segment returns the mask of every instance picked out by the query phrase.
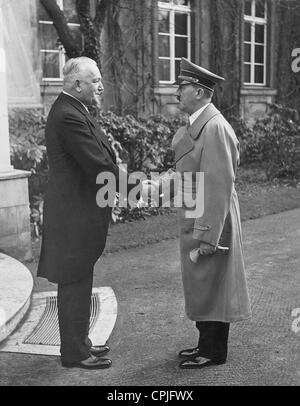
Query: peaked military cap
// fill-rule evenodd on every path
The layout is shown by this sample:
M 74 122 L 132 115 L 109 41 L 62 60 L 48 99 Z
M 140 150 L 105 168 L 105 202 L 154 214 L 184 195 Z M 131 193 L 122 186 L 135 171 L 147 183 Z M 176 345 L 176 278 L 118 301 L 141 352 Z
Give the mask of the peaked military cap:
M 177 85 L 190 83 L 194 84 L 198 84 L 207 89 L 213 91 L 216 84 L 221 82 L 225 80 L 224 78 L 213 73 L 208 70 L 201 67 L 191 62 L 185 58 L 181 58 L 180 71 L 178 78 L 176 82 Z

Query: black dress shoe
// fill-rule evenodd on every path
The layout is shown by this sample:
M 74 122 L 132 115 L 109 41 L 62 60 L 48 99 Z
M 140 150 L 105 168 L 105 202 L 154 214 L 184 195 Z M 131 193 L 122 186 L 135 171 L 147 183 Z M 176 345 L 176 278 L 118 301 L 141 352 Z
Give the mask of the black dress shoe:
M 102 358 L 92 356 L 84 360 L 70 363 L 71 362 L 62 362 L 62 366 L 68 368 L 73 368 L 94 369 L 103 369 L 108 368 L 111 366 L 112 362 L 110 359 Z
M 227 361 L 225 360 L 213 360 L 203 357 L 198 356 L 200 357 L 196 357 L 182 361 L 179 365 L 180 368 L 185 369 L 198 369 L 214 365 L 218 365 L 223 364 Z
M 89 348 L 90 353 L 94 356 L 99 357 L 105 354 L 110 351 L 110 350 L 109 346 L 105 345 L 101 346 L 93 346 Z
M 188 358 L 192 357 L 192 358 L 196 357 L 199 353 L 199 349 L 197 346 L 196 348 L 186 349 L 179 352 L 178 356 L 181 358 Z

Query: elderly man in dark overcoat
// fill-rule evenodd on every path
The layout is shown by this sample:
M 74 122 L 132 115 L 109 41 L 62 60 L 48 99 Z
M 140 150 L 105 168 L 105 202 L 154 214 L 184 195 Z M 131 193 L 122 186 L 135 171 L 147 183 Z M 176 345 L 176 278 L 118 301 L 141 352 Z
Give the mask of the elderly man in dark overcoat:
M 178 210 L 180 237 L 181 268 L 187 317 L 194 321 L 199 332 L 198 346 L 180 351 L 179 356 L 184 359 L 179 366 L 185 369 L 196 368 L 225 363 L 227 358 L 228 338 L 230 323 L 249 318 L 251 313 L 245 274 L 239 204 L 234 185 L 239 157 L 239 143 L 231 126 L 211 102 L 215 86 L 225 79 L 187 60 L 182 57 L 177 94 L 180 109 L 189 115 L 188 125 L 179 129 L 175 135 L 172 144 L 175 154 L 176 170 L 179 177 L 187 176 L 191 181 L 192 187 L 188 187 L 182 180 L 178 191 L 181 198 L 176 197 L 178 206 L 180 201 L 183 203 Z M 197 178 L 196 173 L 203 174 L 203 183 Z M 229 249 L 225 251 L 220 248 Z
M 112 208 L 108 206 L 100 208 L 96 201 L 97 190 L 96 180 L 98 173 L 107 172 L 112 173 L 118 182 L 119 170 L 115 156 L 107 137 L 90 114 L 87 106 L 98 100 L 103 91 L 102 76 L 94 60 L 84 57 L 69 59 L 63 69 L 64 79 L 63 91 L 54 103 L 49 114 L 45 131 L 46 143 L 50 170 L 48 187 L 44 203 L 44 222 L 41 254 L 38 269 L 38 275 L 58 284 L 58 314 L 61 344 L 60 348 L 62 365 L 66 367 L 77 367 L 90 369 L 109 368 L 112 360 L 100 357 L 109 350 L 109 346 L 93 346 L 88 336 L 94 265 L 104 250 Z

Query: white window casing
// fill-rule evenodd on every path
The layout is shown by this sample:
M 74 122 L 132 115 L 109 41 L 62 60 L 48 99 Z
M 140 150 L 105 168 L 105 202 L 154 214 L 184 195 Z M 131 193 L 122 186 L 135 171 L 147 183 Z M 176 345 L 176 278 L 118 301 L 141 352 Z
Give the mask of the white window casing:
M 182 57 L 175 56 L 175 38 L 187 38 L 187 47 L 186 54 L 188 59 L 192 58 L 191 57 L 191 7 L 189 1 L 187 6 L 174 4 L 173 0 L 170 0 L 170 3 L 158 2 L 158 11 L 167 11 L 169 14 L 169 32 L 158 32 L 158 42 L 161 36 L 165 36 L 169 37 L 169 42 L 170 52 L 169 56 L 158 56 L 159 60 L 166 60 L 170 62 L 170 80 L 161 80 L 159 77 L 159 84 L 170 84 L 176 82 L 175 65 L 175 61 L 179 61 Z M 183 14 L 187 16 L 187 35 L 177 34 L 175 30 L 175 17 L 176 13 Z
M 49 48 L 45 49 L 41 48 L 40 51 L 41 54 L 58 54 L 59 72 L 59 76 L 55 77 L 47 77 L 43 76 L 42 80 L 44 81 L 42 82 L 53 82 L 62 81 L 63 76 L 62 74 L 63 66 L 65 65 L 66 61 L 66 54 L 63 45 L 58 45 L 55 49 L 51 49 Z M 53 22 L 49 20 L 39 20 L 39 24 L 44 25 L 53 25 Z M 64 0 L 55 0 L 62 11 L 64 10 Z M 68 23 L 69 28 L 70 27 L 80 27 L 80 23 Z
M 267 24 L 268 23 L 267 16 L 267 1 L 264 2 L 265 8 L 265 14 L 264 18 L 258 17 L 257 18 L 255 14 L 256 0 L 251 0 L 251 15 L 244 15 L 244 23 L 247 23 L 251 25 L 251 36 L 250 41 L 244 40 L 244 49 L 248 45 L 250 45 L 250 61 L 244 61 L 244 66 L 250 66 L 250 80 L 246 80 L 249 78 L 244 77 L 244 84 L 254 86 L 266 86 L 267 82 Z M 264 38 L 263 43 L 256 42 L 255 31 L 258 26 L 264 26 Z M 256 62 L 256 47 L 260 47 L 263 46 L 263 63 Z M 255 75 L 255 68 L 260 66 L 263 67 L 263 80 L 261 81 L 256 80 Z

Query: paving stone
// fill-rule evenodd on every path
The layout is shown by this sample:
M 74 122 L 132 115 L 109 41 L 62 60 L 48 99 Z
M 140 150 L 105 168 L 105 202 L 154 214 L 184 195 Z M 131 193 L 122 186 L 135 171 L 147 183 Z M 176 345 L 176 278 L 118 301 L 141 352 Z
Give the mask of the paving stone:
M 299 288 L 300 284 L 300 209 L 243 222 L 246 268 L 253 313 L 252 320 L 233 324 L 230 331 L 228 363 L 198 371 L 179 370 L 177 354 L 180 350 L 197 344 L 197 333 L 194 324 L 185 317 L 179 258 L 179 240 L 169 240 L 150 246 L 122 251 L 100 258 L 95 268 L 94 286 L 112 286 L 118 302 L 118 315 L 116 324 L 109 342 L 111 349 L 109 356 L 113 362 L 112 367 L 99 373 L 79 370 L 67 371 L 61 368 L 58 357 L 48 357 L 0 353 L 0 385 L 72 385 L 123 386 L 130 385 L 145 386 L 149 385 L 216 386 L 258 385 L 263 386 L 300 386 L 300 332 L 293 331 L 292 325 L 296 318 L 291 315 L 294 309 L 300 308 Z M 53 290 L 53 285 L 36 281 L 36 289 Z

